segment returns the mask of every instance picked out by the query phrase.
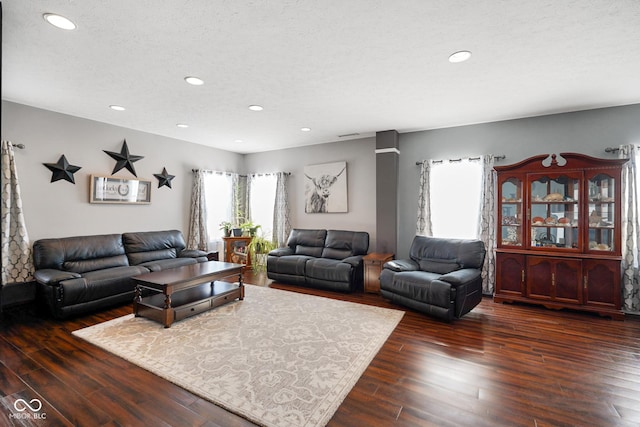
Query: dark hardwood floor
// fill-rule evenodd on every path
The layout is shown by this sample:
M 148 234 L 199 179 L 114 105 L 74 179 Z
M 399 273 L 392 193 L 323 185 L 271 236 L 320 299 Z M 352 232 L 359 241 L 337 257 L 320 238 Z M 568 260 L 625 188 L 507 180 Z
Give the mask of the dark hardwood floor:
M 401 322 L 330 421 L 329 426 L 640 426 L 640 318 L 627 316 L 626 321 L 614 321 L 588 314 L 519 305 L 497 304 L 486 297 L 480 305 L 462 319 L 448 324 L 408 310 Z M 14 309 L 4 314 L 0 331 L 0 425 L 93 426 L 248 426 L 254 425 L 152 374 L 70 335 L 72 331 L 130 313 L 130 304 L 91 315 L 57 322 L 32 309 Z M 273 287 L 367 304 L 400 309 L 377 295 L 358 293 L 348 295 L 270 283 Z M 14 404 L 19 398 L 27 402 L 39 398 L 46 419 L 18 418 Z M 263 277 L 249 274 L 245 282 L 268 286 Z

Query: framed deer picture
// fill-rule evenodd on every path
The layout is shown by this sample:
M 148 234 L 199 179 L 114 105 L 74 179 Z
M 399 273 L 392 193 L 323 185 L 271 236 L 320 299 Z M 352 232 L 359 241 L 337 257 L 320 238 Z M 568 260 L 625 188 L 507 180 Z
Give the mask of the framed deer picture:
M 304 170 L 305 180 L 305 213 L 333 213 L 348 212 L 347 185 L 347 162 L 337 162 L 305 166 Z

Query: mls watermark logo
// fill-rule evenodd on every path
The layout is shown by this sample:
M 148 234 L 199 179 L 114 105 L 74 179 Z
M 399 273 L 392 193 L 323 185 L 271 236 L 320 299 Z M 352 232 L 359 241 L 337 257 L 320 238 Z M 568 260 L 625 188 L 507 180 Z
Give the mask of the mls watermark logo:
M 10 418 L 19 419 L 39 419 L 43 420 L 46 419 L 46 412 L 40 412 L 42 408 L 42 402 L 38 399 L 32 399 L 28 402 L 24 399 L 19 398 L 14 403 L 14 408 L 17 412 L 9 415 Z

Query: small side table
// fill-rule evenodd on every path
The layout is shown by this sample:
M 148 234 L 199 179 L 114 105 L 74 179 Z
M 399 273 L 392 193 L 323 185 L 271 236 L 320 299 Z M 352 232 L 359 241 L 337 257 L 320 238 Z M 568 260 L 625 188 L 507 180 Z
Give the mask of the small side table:
M 384 264 L 394 258 L 394 254 L 388 253 L 370 253 L 363 257 L 364 265 L 364 291 L 371 293 L 379 293 L 380 289 L 380 284 L 379 277 Z
M 251 260 L 248 249 L 250 243 L 253 238 L 245 236 L 237 237 L 223 237 L 224 245 L 224 262 L 244 264 L 246 269 L 251 269 Z

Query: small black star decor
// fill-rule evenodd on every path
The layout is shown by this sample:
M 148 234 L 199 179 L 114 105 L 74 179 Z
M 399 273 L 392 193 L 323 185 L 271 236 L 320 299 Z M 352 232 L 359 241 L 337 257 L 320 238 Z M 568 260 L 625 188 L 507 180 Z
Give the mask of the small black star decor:
M 154 174 L 154 175 L 158 180 L 158 188 L 159 188 L 166 185 L 167 187 L 172 188 L 171 185 L 171 181 L 176 177 L 173 175 L 168 174 L 166 168 L 163 168 L 163 170 L 161 174 Z
M 130 155 L 127 144 L 125 139 L 120 153 L 103 150 L 107 154 L 117 161 L 116 165 L 113 170 L 112 175 L 124 168 L 128 169 L 133 175 L 137 177 L 133 163 L 144 158 L 144 156 Z
M 52 171 L 51 183 L 63 179 L 74 184 L 75 184 L 74 173 L 81 169 L 81 167 L 73 165 L 70 165 L 64 154 L 59 159 L 57 163 L 43 163 L 48 169 Z

